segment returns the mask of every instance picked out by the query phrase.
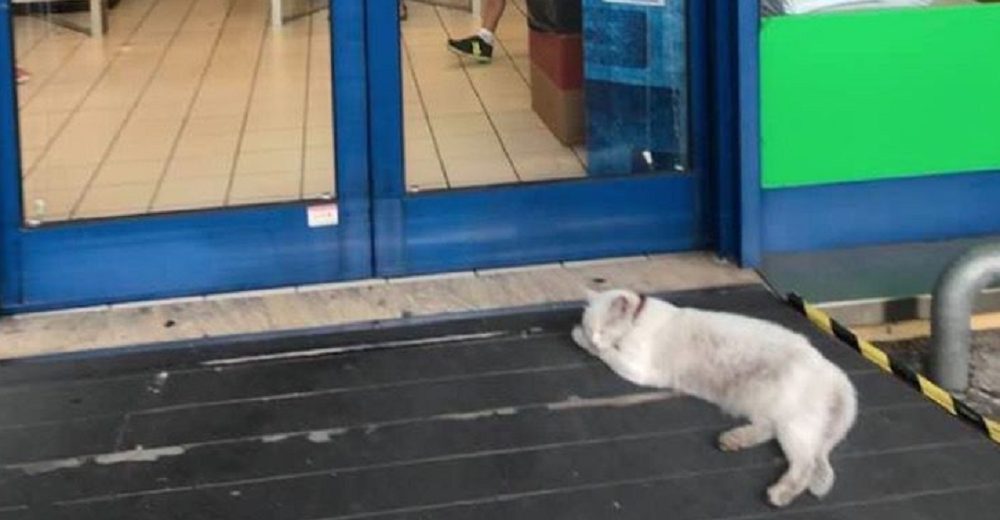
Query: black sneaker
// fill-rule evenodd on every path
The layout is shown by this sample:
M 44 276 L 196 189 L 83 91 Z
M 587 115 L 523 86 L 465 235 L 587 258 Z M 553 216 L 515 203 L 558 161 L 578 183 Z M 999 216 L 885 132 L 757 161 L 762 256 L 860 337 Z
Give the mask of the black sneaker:
M 493 46 L 485 41 L 478 35 L 459 40 L 448 40 L 448 49 L 452 52 L 461 56 L 470 57 L 481 63 L 487 63 L 492 60 Z

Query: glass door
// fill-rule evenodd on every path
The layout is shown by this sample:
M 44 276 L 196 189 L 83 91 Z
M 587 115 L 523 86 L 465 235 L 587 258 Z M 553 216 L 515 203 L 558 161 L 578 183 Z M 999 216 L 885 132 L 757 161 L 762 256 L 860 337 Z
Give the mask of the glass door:
M 3 10 L 0 28 L 0 205 L 2 219 L 0 306 L 5 312 L 266 288 L 365 277 L 371 275 L 364 0 L 339 1 L 274 25 L 270 3 L 253 0 L 122 0 L 108 3 L 104 36 L 72 30 L 57 21 L 55 10 Z M 64 10 L 87 9 L 86 2 L 62 2 Z
M 481 14 L 410 0 L 405 21 L 396 16 L 395 2 L 388 0 L 368 3 L 373 157 L 373 194 L 377 273 L 395 275 L 706 248 L 713 239 L 706 219 L 708 150 L 706 50 L 707 3 L 676 0 L 610 2 L 603 0 L 482 0 L 477 9 Z
M 300 18 L 309 16 L 316 13 L 327 9 L 329 0 L 270 0 L 271 4 L 271 19 L 272 25 L 279 27 Z

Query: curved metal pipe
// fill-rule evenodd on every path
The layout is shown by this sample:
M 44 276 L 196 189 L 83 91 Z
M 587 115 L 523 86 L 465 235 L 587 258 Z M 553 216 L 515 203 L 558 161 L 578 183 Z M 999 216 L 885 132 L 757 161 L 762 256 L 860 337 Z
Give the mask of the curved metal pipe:
M 995 281 L 1000 280 L 1000 243 L 977 246 L 969 250 L 950 265 L 938 280 L 933 294 L 931 324 L 932 338 L 930 364 L 930 373 L 933 380 L 946 389 L 955 392 L 964 392 L 969 385 L 971 329 L 971 319 L 976 296 Z

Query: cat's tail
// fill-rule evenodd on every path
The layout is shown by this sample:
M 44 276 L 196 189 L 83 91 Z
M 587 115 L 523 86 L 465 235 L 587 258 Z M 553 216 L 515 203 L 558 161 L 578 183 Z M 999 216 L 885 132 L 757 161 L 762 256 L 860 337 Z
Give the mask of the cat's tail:
M 857 414 L 857 398 L 855 389 L 848 376 L 838 369 L 839 381 L 833 394 L 833 398 L 830 404 L 830 414 L 828 426 L 828 450 L 832 450 L 836 445 L 844 439 L 856 420 Z
M 835 480 L 835 473 L 829 461 L 829 455 L 833 448 L 844 439 L 856 420 L 857 412 L 857 402 L 856 391 L 847 376 L 838 370 L 838 377 L 828 404 L 829 412 L 821 443 L 821 447 L 818 453 L 809 487 L 810 492 L 817 497 L 825 496 L 832 488 Z

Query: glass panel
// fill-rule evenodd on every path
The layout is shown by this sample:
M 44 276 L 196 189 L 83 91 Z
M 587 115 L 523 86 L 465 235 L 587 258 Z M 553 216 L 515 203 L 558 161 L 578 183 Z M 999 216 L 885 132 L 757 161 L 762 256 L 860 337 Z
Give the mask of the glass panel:
M 408 17 L 401 24 L 407 186 L 411 192 L 476 186 L 668 172 L 685 173 L 689 167 L 686 17 L 686 3 L 678 0 L 644 0 L 613 2 L 602 0 L 482 0 L 478 8 L 482 15 L 409 0 Z
M 280 18 L 272 18 L 272 23 L 279 26 L 283 24 L 301 17 L 310 15 L 325 9 L 329 0 L 272 0 L 272 14 L 276 13 L 280 13 Z
M 88 35 L 99 36 L 105 33 L 107 29 L 107 16 L 109 8 L 117 5 L 120 0 L 11 0 L 12 11 L 15 15 L 43 17 L 49 23 Z
M 54 22 L 54 11 L 18 14 L 13 18 L 19 82 L 18 95 L 25 223 L 38 225 L 50 222 L 334 197 L 331 61 L 328 11 L 322 9 L 274 26 L 270 3 L 257 0 L 117 0 L 108 3 L 107 32 L 103 37 L 92 37 Z M 80 5 L 65 2 L 64 9 L 80 9 Z

